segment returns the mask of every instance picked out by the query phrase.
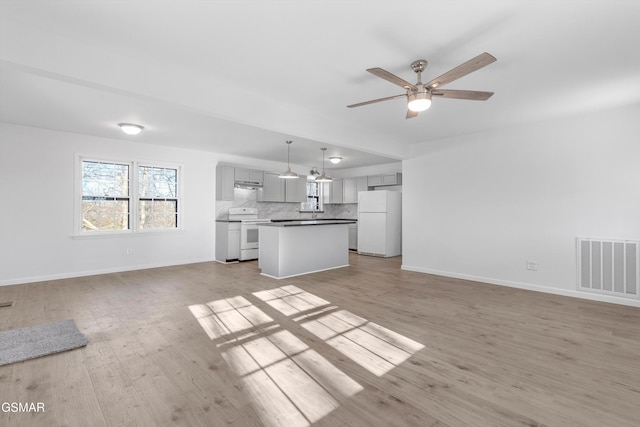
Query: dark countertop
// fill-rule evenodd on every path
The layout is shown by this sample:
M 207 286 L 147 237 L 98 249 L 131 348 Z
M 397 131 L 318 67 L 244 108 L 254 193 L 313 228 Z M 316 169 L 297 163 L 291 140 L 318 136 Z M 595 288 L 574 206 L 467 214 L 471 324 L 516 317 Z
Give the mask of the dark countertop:
M 357 222 L 357 219 L 341 218 L 332 218 L 328 219 L 322 218 L 301 218 L 299 219 L 272 219 L 271 221 L 275 223 L 290 222 L 303 222 L 307 221 L 324 222 L 330 221 L 331 222 L 342 221 Z M 241 220 L 230 220 L 227 218 L 218 218 L 214 221 L 219 222 L 225 222 L 230 223 L 237 222 L 241 222 Z M 296 224 L 299 225 L 319 225 L 317 224 Z
M 354 224 L 358 222 L 355 220 L 322 220 L 307 219 L 303 220 L 293 220 L 277 221 L 269 223 L 261 223 L 257 225 L 264 226 L 279 227 L 302 226 L 329 225 Z
M 281 222 L 302 221 L 352 221 L 357 222 L 357 219 L 353 218 L 299 218 L 297 219 L 291 218 L 287 219 L 271 219 L 271 222 Z

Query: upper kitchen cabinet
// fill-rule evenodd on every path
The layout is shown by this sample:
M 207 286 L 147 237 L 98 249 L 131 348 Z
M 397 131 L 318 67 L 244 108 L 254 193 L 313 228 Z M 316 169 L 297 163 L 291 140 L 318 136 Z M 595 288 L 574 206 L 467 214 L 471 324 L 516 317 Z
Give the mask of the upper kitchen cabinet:
M 241 183 L 251 184 L 256 185 L 262 185 L 264 180 L 264 171 L 245 168 L 235 168 L 235 181 Z
M 266 172 L 265 171 L 263 185 L 262 189 L 258 190 L 257 197 L 257 201 L 264 202 L 285 202 L 285 179 L 279 178 L 278 174 Z
M 368 177 L 366 176 L 362 176 L 360 177 L 356 177 L 356 198 L 355 202 L 357 203 L 357 199 L 358 199 L 357 193 L 361 192 L 362 191 L 368 191 Z
M 297 202 L 299 203 L 307 201 L 307 194 L 306 177 L 302 176 L 297 179 L 280 179 L 281 181 L 285 181 L 285 202 Z
M 323 183 L 323 203 L 328 204 L 339 204 L 343 203 L 343 179 L 339 178 L 333 178 L 333 181 Z
M 357 201 L 356 182 L 356 178 L 343 178 L 343 203 L 356 203 Z
M 368 176 L 368 186 L 371 187 L 385 186 L 396 185 L 402 185 L 402 173 L 393 173 L 395 174 L 376 175 Z
M 218 165 L 216 169 L 216 200 L 233 201 L 234 199 L 234 184 L 235 176 L 234 167 Z
M 279 178 L 279 174 L 264 172 L 264 179 L 262 189 L 258 190 L 257 197 L 257 201 L 262 202 L 305 202 L 307 198 L 306 193 L 306 181 L 303 177 L 296 179 L 285 179 Z
M 358 192 L 368 190 L 368 179 L 365 175 L 361 177 L 343 178 L 343 203 L 358 203 Z

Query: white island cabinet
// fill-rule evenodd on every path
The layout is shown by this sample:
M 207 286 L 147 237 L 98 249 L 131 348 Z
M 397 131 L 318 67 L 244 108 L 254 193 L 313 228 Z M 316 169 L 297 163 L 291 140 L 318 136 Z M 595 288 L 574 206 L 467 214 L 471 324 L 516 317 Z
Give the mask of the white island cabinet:
M 342 220 L 331 221 L 321 220 L 302 220 L 298 221 L 275 222 L 259 224 L 259 266 L 262 275 L 279 279 L 348 266 L 349 262 L 349 225 L 356 221 Z

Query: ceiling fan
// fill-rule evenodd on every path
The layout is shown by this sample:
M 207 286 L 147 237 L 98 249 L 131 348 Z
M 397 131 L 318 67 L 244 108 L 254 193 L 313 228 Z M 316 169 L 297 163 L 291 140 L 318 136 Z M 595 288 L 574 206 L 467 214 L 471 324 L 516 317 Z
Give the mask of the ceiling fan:
M 347 107 L 352 108 L 388 100 L 406 97 L 408 109 L 406 115 L 407 119 L 415 117 L 422 111 L 430 107 L 432 97 L 486 101 L 492 96 L 493 92 L 443 89 L 439 88 L 496 61 L 495 57 L 485 52 L 458 66 L 425 84 L 421 80 L 421 74 L 427 66 L 427 61 L 423 59 L 416 60 L 410 66 L 417 75 L 417 84 L 412 84 L 397 76 L 381 68 L 372 68 L 365 70 L 405 89 L 407 93 L 348 105 Z

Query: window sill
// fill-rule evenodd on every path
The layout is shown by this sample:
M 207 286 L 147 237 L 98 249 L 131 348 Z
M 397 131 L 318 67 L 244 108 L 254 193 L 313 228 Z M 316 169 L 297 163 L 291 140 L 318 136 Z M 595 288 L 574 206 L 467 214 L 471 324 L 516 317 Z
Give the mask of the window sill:
M 176 233 L 182 233 L 185 231 L 182 229 L 167 229 L 163 230 L 149 230 L 133 232 L 133 231 L 100 232 L 98 232 L 73 234 L 69 237 L 75 240 L 93 239 L 114 238 L 134 237 L 141 236 L 151 236 L 164 235 Z

